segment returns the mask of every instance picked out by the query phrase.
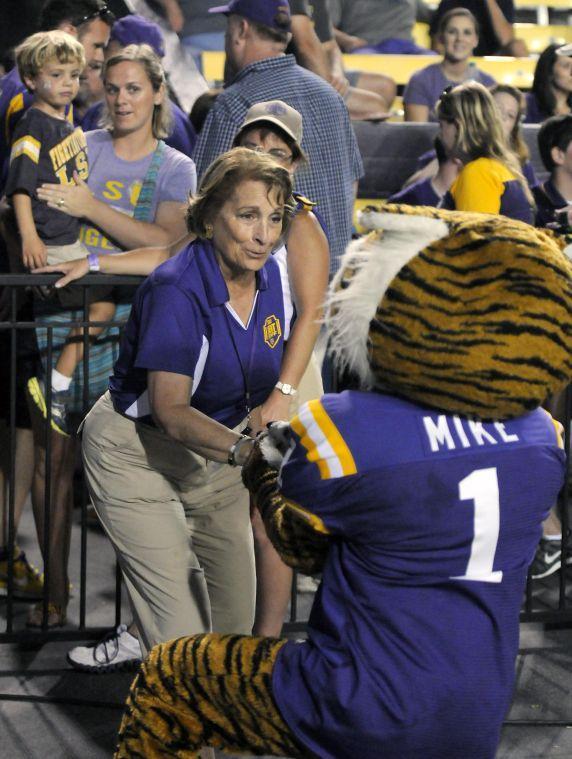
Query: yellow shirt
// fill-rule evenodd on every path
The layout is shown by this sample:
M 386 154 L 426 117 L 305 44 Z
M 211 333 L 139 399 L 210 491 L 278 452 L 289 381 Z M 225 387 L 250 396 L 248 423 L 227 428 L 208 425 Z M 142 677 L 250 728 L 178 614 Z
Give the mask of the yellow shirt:
M 498 160 L 489 158 L 479 158 L 467 164 L 462 170 L 452 186 L 450 192 L 455 210 L 496 214 L 502 214 L 509 217 L 532 223 L 532 212 L 524 190 L 520 182 L 511 171 Z

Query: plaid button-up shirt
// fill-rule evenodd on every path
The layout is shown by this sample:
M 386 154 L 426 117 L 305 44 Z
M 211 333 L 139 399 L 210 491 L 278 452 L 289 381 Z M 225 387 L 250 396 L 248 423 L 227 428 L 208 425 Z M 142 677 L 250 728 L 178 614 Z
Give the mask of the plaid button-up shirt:
M 331 260 L 330 267 L 332 274 L 337 270 L 340 258 L 351 237 L 353 202 L 353 183 L 363 175 L 363 165 L 346 106 L 336 91 L 322 79 L 297 65 L 292 55 L 281 55 L 252 63 L 243 69 L 224 92 L 220 94 L 200 133 L 193 155 L 199 177 L 216 157 L 230 148 L 249 108 L 257 102 L 280 99 L 299 111 L 303 118 L 303 133 L 302 146 L 309 160 L 309 166 L 298 168 L 295 179 L 296 190 L 318 204 L 318 209 L 326 227 L 330 245 Z

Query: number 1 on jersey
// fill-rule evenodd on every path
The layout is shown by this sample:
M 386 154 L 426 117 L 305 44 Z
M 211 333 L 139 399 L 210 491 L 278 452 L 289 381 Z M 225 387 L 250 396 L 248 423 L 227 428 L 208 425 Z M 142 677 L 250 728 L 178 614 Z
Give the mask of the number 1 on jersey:
M 493 571 L 493 566 L 499 534 L 500 522 L 500 504 L 498 480 L 496 468 L 488 468 L 474 471 L 459 482 L 459 497 L 461 501 L 470 500 L 474 502 L 474 536 L 471 545 L 470 557 L 464 575 L 452 578 L 457 579 L 499 583 L 502 579 L 502 571 Z

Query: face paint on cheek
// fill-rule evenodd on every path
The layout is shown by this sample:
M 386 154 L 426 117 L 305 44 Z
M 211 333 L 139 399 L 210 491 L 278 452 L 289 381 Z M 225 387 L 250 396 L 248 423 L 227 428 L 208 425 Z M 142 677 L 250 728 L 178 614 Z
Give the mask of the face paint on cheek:
M 47 80 L 43 80 L 41 83 L 41 89 L 45 91 L 50 91 L 52 85 L 51 81 Z

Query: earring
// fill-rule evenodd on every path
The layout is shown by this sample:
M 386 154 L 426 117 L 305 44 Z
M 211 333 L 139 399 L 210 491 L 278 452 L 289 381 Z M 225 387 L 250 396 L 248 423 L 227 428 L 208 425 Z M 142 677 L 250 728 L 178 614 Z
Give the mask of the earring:
M 210 224 L 206 224 L 205 227 L 205 235 L 206 239 L 212 239 L 214 230 L 213 231 L 213 226 Z

